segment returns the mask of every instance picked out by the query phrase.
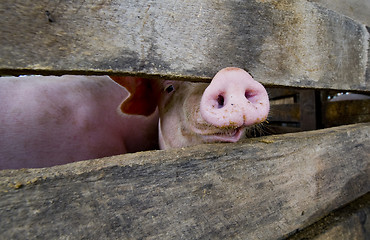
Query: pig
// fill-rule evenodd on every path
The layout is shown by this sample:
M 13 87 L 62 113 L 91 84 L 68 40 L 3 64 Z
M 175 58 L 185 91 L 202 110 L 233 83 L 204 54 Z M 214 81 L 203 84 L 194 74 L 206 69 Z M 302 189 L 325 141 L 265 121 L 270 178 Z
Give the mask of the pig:
M 158 144 L 157 135 L 158 111 L 154 111 L 149 115 L 130 115 L 119 113 L 117 108 L 128 95 L 126 90 L 106 76 L 70 76 L 66 75 L 61 77 L 51 76 L 0 77 L 0 169 L 35 168 L 46 167 L 84 160 L 157 148 Z
M 205 83 L 153 80 L 132 77 L 100 76 L 27 77 L 27 79 L 5 78 L 0 79 L 0 135 L 0 168 L 45 167 L 124 153 L 153 149 L 159 144 L 160 149 L 184 147 L 203 143 L 220 142 L 237 142 L 244 136 L 247 130 L 265 121 L 269 112 L 269 100 L 265 88 L 242 69 L 230 67 L 221 70 L 214 77 L 211 83 Z
M 150 88 L 155 92 L 146 103 L 153 105 L 144 109 L 154 109 L 158 105 L 159 113 L 159 122 L 158 126 L 159 136 L 159 145 L 161 149 L 184 147 L 203 143 L 220 142 L 238 142 L 245 134 L 246 129 L 250 128 L 264 122 L 267 118 L 270 108 L 268 95 L 265 88 L 251 77 L 247 72 L 239 68 L 229 67 L 221 70 L 215 75 L 210 84 L 205 83 L 185 82 L 174 81 L 168 80 L 160 82 L 154 82 Z M 135 91 L 142 92 L 131 87 L 134 79 L 130 79 L 112 76 L 111 78 L 121 85 L 126 87 L 134 97 Z M 135 109 L 126 108 L 126 106 L 135 106 L 135 97 L 127 99 L 121 106 L 122 113 L 135 114 Z

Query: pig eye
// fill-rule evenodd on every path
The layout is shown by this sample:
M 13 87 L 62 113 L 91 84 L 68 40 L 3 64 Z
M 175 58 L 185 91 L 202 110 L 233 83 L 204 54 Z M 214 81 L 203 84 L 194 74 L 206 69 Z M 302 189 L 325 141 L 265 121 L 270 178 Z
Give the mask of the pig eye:
M 167 86 L 165 90 L 167 93 L 170 93 L 175 90 L 174 89 L 173 85 L 168 85 L 170 86 Z

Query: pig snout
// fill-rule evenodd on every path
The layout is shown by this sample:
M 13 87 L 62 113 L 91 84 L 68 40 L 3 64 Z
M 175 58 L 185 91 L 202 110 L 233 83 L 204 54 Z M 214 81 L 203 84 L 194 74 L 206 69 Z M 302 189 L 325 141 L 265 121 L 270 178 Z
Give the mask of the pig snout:
M 211 83 L 206 89 L 201 99 L 200 108 L 200 113 L 204 120 L 210 124 L 220 128 L 236 128 L 254 125 L 265 121 L 269 112 L 269 102 L 268 95 L 264 87 L 256 81 L 244 70 L 237 68 L 225 68 L 216 74 Z

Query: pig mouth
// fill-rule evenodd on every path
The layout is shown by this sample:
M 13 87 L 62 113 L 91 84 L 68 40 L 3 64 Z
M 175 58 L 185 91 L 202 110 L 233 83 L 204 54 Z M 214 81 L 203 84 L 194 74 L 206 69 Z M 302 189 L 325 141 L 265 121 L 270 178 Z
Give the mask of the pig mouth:
M 215 142 L 235 142 L 239 141 L 245 132 L 246 126 L 237 126 L 235 125 L 231 126 L 219 127 L 209 123 L 203 119 L 200 113 L 199 108 L 187 108 L 191 109 L 190 114 L 186 115 L 187 117 L 187 121 L 185 121 L 185 129 L 188 129 L 188 133 L 192 133 L 199 136 L 202 140 L 202 142 L 206 142 L 210 143 Z
M 242 127 L 235 127 L 219 128 L 214 126 L 208 125 L 207 127 L 200 125 L 197 126 L 203 126 L 200 128 L 193 126 L 191 126 L 191 131 L 195 133 L 203 139 L 203 142 L 209 142 L 207 143 L 216 142 L 235 142 L 239 141 L 243 134 L 246 128 Z
M 244 132 L 242 128 L 240 127 L 233 129 L 222 130 L 218 132 L 215 132 L 211 134 L 203 135 L 201 136 L 208 142 L 235 142 L 239 141 L 241 137 L 243 132 Z

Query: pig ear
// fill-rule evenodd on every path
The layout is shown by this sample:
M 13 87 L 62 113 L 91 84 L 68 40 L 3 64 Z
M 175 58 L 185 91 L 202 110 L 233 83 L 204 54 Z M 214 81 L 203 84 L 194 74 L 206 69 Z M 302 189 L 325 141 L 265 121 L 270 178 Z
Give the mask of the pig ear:
M 130 77 L 110 76 L 111 79 L 122 86 L 125 87 L 130 94 L 129 97 L 124 100 L 120 107 L 122 112 L 128 114 L 140 115 L 149 116 L 155 111 L 158 104 L 159 96 L 159 90 L 154 83 L 153 80 L 134 77 Z

